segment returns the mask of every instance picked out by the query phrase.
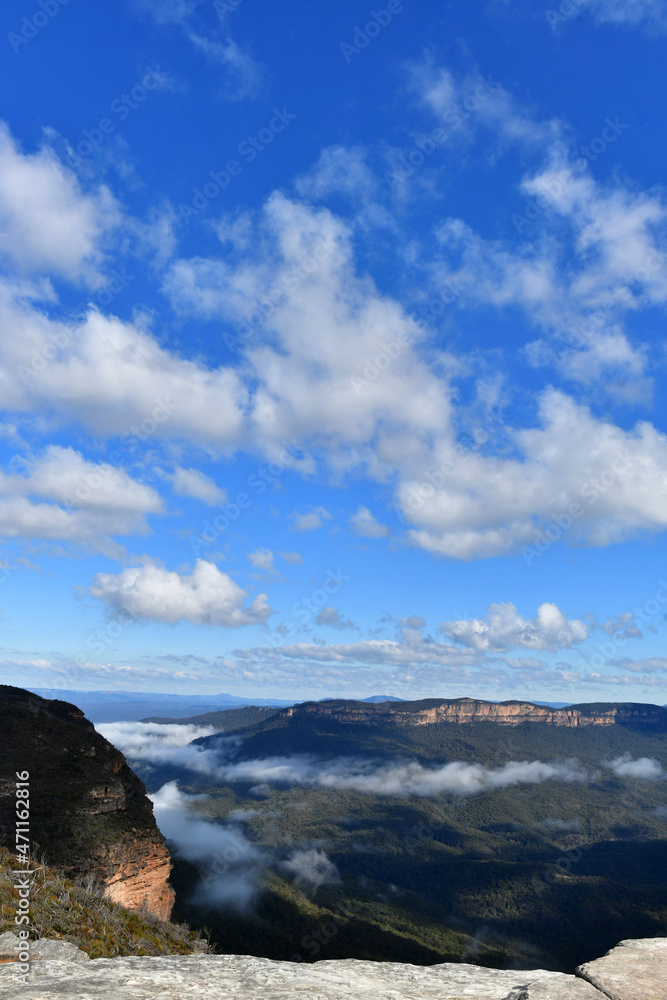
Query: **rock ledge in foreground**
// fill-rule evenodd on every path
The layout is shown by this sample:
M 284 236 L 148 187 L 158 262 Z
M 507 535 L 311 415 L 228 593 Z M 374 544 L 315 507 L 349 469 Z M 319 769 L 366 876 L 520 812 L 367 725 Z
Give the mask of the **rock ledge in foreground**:
M 667 1000 L 667 938 L 623 942 L 603 958 L 582 967 L 578 977 L 540 970 L 520 971 L 496 970 L 461 964 L 444 964 L 428 967 L 354 960 L 319 961 L 311 966 L 243 956 L 191 955 L 187 956 L 133 957 L 80 961 L 63 953 L 51 956 L 47 944 L 39 942 L 44 956 L 32 964 L 29 984 L 21 985 L 11 964 L 0 965 L 0 996 L 20 1000 L 45 1000 L 50 997 L 77 1000 L 242 1000 L 365 1000 L 606 1000 Z
M 624 940 L 601 958 L 581 966 L 577 970 L 577 974 L 589 982 L 611 1000 L 665 1000 L 667 996 L 667 938 Z

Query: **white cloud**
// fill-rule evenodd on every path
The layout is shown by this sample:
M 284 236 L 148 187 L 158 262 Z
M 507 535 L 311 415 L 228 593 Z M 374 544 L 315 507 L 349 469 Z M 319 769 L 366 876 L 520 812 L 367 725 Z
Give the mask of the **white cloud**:
M 586 781 L 591 777 L 577 760 L 552 764 L 539 761 L 510 762 L 497 769 L 488 768 L 476 763 L 452 762 L 439 767 L 425 767 L 415 761 L 390 763 L 342 757 L 326 760 L 307 755 L 280 757 L 221 764 L 216 774 L 228 781 L 251 782 L 354 790 L 362 793 L 400 796 L 431 797 L 448 794 L 465 796 L 523 784 L 539 784 L 547 780 Z
M 667 7 L 664 0 L 587 0 L 596 20 L 601 23 L 636 25 L 645 21 L 652 27 L 663 29 L 667 26 Z
M 253 567 L 270 572 L 275 572 L 274 561 L 274 556 L 273 552 L 267 549 L 258 549 L 248 555 Z
M 301 197 L 317 200 L 324 199 L 336 194 L 343 194 L 356 200 L 368 199 L 373 195 L 376 185 L 373 174 L 366 164 L 366 154 L 364 149 L 359 147 L 351 148 L 340 146 L 332 146 L 324 149 L 314 167 L 306 174 L 297 179 L 295 186 Z
M 71 447 L 47 446 L 41 455 L 14 461 L 14 471 L 10 473 L 0 471 L 0 536 L 12 538 L 42 538 L 101 544 L 101 536 L 145 533 L 148 529 L 144 516 L 162 511 L 162 501 L 153 489 L 132 479 L 124 470 L 106 463 L 92 463 Z
M 289 516 L 293 519 L 292 530 L 299 531 L 308 531 L 315 530 L 321 527 L 324 522 L 331 519 L 331 515 L 323 506 L 319 506 L 308 512 L 302 513 L 296 512 Z
M 217 486 L 211 478 L 197 469 L 177 467 L 173 473 L 172 480 L 174 490 L 178 495 L 198 499 L 212 506 L 226 501 L 227 497 L 225 491 Z
M 7 234 L 0 245 L 0 254 L 8 258 L 23 272 L 44 272 L 78 283 L 83 282 L 94 288 L 104 283 L 99 271 L 103 258 L 100 248 L 106 234 L 118 225 L 121 217 L 119 207 L 108 189 L 102 186 L 92 193 L 84 193 L 75 174 L 63 166 L 52 151 L 46 145 L 35 154 L 23 154 L 13 139 L 6 125 L 0 121 L 0 229 Z
M 288 564 L 295 565 L 304 564 L 304 559 L 302 555 L 298 553 L 294 552 L 284 552 L 280 554 L 282 559 L 284 559 Z
M 297 888 L 304 889 L 311 894 L 317 891 L 323 884 L 335 884 L 340 882 L 340 876 L 337 868 L 324 851 L 320 849 L 312 848 L 308 850 L 297 850 L 292 852 L 288 859 L 281 863 L 281 868 L 292 877 Z
M 158 24 L 167 24 L 178 25 L 194 48 L 225 70 L 224 95 L 228 100 L 239 100 L 244 98 L 257 96 L 260 92 L 264 77 L 261 68 L 250 51 L 242 48 L 228 35 L 217 32 L 209 36 L 192 27 L 191 23 L 199 5 L 195 0 L 140 0 L 141 6 L 148 11 Z M 219 23 L 222 24 L 224 17 L 218 17 Z
M 17 288 L 0 283 L 0 330 L 13 332 L 0 338 L 0 365 L 5 409 L 53 413 L 66 422 L 77 420 L 103 438 L 121 435 L 130 447 L 136 448 L 141 439 L 186 437 L 197 442 L 239 443 L 243 420 L 241 408 L 247 397 L 238 374 L 226 368 L 211 369 L 180 357 L 161 347 L 151 334 L 144 318 L 130 324 L 92 309 L 83 320 L 69 323 L 49 319 L 43 311 L 17 295 Z
M 660 763 L 655 759 L 643 757 L 634 760 L 629 753 L 627 753 L 611 761 L 607 766 L 619 777 L 635 778 L 647 780 L 656 780 L 664 777 L 665 773 Z
M 518 647 L 534 650 L 555 650 L 570 647 L 583 641 L 588 637 L 588 629 L 582 621 L 567 619 L 554 603 L 545 603 L 538 607 L 536 618 L 529 620 L 522 618 L 513 603 L 492 604 L 485 619 L 446 621 L 441 624 L 442 631 L 449 639 L 481 652 L 494 651 L 505 651 Z
M 325 607 L 317 615 L 315 621 L 318 626 L 325 626 L 341 630 L 356 627 L 353 621 L 344 618 L 338 610 L 332 607 Z
M 529 563 L 553 542 L 565 537 L 570 544 L 604 545 L 638 535 L 642 530 L 663 530 L 667 523 L 667 512 L 659 500 L 667 488 L 667 438 L 647 422 L 640 422 L 629 432 L 596 417 L 560 391 L 548 390 L 540 397 L 540 427 L 508 432 L 520 457 L 500 458 L 472 453 L 444 452 L 429 468 L 449 468 L 449 474 L 440 474 L 437 487 L 424 480 L 404 481 L 397 492 L 405 517 L 415 525 L 408 537 L 419 546 L 439 555 L 465 559 L 511 553 L 522 547 Z
M 187 21 L 190 16 L 195 13 L 197 5 L 196 0 L 138 0 L 140 6 L 151 14 L 158 24 L 179 24 Z
M 386 526 L 377 521 L 368 508 L 361 505 L 357 511 L 349 520 L 353 533 L 360 537 L 373 538 L 387 537 L 390 533 L 390 529 Z
M 241 48 L 229 35 L 222 40 L 209 38 L 189 29 L 186 36 L 194 46 L 211 60 L 224 68 L 226 72 L 224 94 L 228 100 L 238 100 L 258 96 L 262 88 L 264 75 L 258 63 L 249 50 Z
M 185 747 L 195 739 L 211 735 L 216 731 L 213 727 L 191 725 L 121 722 L 96 724 L 96 730 L 107 740 L 122 751 L 127 758 L 155 763 L 174 762 L 169 753 L 174 748 Z
M 210 822 L 197 815 L 196 808 L 205 796 L 188 796 L 182 793 L 175 782 L 170 782 L 150 797 L 153 802 L 156 821 L 165 838 L 173 845 L 177 855 L 204 870 L 204 876 L 196 890 L 195 899 L 213 906 L 246 911 L 257 896 L 259 879 L 269 859 L 247 839 L 240 825 L 233 823 Z
M 360 663 L 414 666 L 421 664 L 459 665 L 476 663 L 476 655 L 471 651 L 463 650 L 458 647 L 415 637 L 412 642 L 378 639 L 364 640 L 348 644 L 330 644 L 304 643 L 288 644 L 277 649 L 266 647 L 237 651 L 237 655 L 260 656 L 269 661 L 275 658 L 328 663 Z
M 250 606 L 244 606 L 249 595 L 227 575 L 223 573 L 212 563 L 199 559 L 189 576 L 151 565 L 126 569 L 117 575 L 99 573 L 90 585 L 91 594 L 116 612 L 123 613 L 134 618 L 154 620 L 172 625 L 184 621 L 200 625 L 222 626 L 232 628 L 265 622 L 271 611 L 267 603 L 267 595 L 261 594 L 254 598 Z
M 602 628 L 608 635 L 614 636 L 622 640 L 634 638 L 642 638 L 642 633 L 637 624 L 636 618 L 633 612 L 627 612 L 608 619 L 603 623 Z

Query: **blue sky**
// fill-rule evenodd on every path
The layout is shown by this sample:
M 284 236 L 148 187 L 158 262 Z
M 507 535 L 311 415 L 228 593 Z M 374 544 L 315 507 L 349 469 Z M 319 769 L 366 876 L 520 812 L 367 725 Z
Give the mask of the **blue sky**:
M 667 296 L 667 201 L 664 190 L 666 1 L 662 0 L 565 0 L 560 4 L 505 2 L 286 3 L 279 8 L 249 0 L 127 0 L 102 8 L 78 0 L 6 1 L 2 13 L 0 172 L 0 639 L 3 681 L 35 687 L 229 693 L 251 697 L 404 696 L 666 701 L 667 483 L 663 325 Z

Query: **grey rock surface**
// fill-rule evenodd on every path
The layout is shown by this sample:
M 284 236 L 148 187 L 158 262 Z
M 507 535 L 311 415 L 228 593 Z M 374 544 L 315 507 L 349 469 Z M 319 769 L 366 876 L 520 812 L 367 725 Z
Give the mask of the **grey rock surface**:
M 69 942 L 56 940 L 42 939 L 30 942 L 30 960 L 60 961 L 76 963 L 90 961 L 89 955 Z M 7 958 L 16 958 L 17 954 L 16 946 L 19 942 L 19 938 L 10 931 L 0 935 L 0 957 Z
M 95 960 L 84 964 L 44 961 L 36 962 L 32 968 L 28 985 L 19 984 L 7 965 L 0 972 L 0 996 L 26 1000 L 61 997 L 71 1000 L 191 1000 L 254 1000 L 260 996 L 265 1000 L 380 1000 L 601 1000 L 600 994 L 591 986 L 570 976 L 541 971 L 501 971 L 466 965 L 447 964 L 425 968 L 400 964 L 348 960 L 328 961 L 302 965 L 241 956 L 192 955 L 181 957 L 139 957 Z
M 32 965 L 28 985 L 18 981 L 15 964 L 0 965 L 0 998 L 15 1000 L 42 1000 L 59 997 L 68 1000 L 196 1000 L 323 1000 L 606 1000 L 667 1000 L 667 938 L 623 942 L 603 958 L 583 966 L 578 977 L 540 970 L 520 971 L 497 970 L 462 964 L 444 964 L 427 967 L 353 960 L 322 961 L 311 965 L 240 956 L 196 955 L 102 959 L 91 961 L 71 958 L 67 949 L 54 949 L 52 958 L 47 946 L 63 942 L 39 942 L 43 956 Z
M 579 967 L 577 973 L 595 986 L 611 1000 L 667 1000 L 667 938 L 624 940 L 603 957 Z

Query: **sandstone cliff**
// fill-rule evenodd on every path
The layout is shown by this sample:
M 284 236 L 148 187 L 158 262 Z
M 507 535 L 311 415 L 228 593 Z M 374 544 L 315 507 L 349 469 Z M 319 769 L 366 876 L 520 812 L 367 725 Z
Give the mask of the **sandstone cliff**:
M 327 717 L 341 723 L 369 725 L 384 725 L 388 724 L 413 726 L 447 723 L 462 724 L 480 721 L 489 721 L 508 726 L 515 726 L 531 722 L 574 728 L 595 725 L 601 726 L 624 725 L 667 732 L 667 709 L 653 705 L 628 703 L 579 705 L 556 709 L 519 701 L 496 703 L 466 698 L 454 700 L 429 699 L 422 701 L 373 704 L 349 701 L 308 702 L 282 710 L 276 715 L 291 718 L 314 716 Z
M 33 852 L 70 877 L 88 875 L 106 884 L 106 895 L 132 910 L 144 906 L 159 919 L 169 919 L 175 895 L 167 880 L 171 870 L 171 858 L 157 826 L 142 781 L 131 771 L 122 754 L 97 733 L 93 726 L 75 706 L 55 700 L 50 701 L 15 687 L 0 686 L 0 838 L 10 849 L 14 843 L 16 771 L 30 772 L 30 832 Z

